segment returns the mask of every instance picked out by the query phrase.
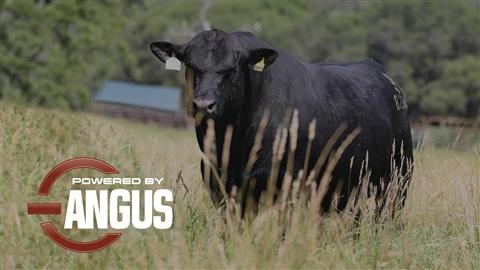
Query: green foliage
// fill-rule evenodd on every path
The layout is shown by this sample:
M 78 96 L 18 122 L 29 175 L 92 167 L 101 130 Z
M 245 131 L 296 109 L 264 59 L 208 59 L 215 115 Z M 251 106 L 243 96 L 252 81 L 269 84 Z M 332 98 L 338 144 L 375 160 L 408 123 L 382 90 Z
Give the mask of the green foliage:
M 478 64 L 480 60 L 480 19 L 478 5 L 453 1 L 440 3 L 432 2 L 423 2 L 385 3 L 371 6 L 368 18 L 368 24 L 372 26 L 368 38 L 368 55 L 384 64 L 391 75 L 406 91 L 411 114 L 424 114 L 457 115 L 472 117 L 478 116 L 478 100 L 468 100 L 480 91 L 477 79 L 469 77 L 459 78 L 457 69 L 461 69 L 460 75 L 475 74 L 479 75 Z M 454 76 L 465 81 L 461 83 L 451 81 Z
M 425 114 L 479 117 L 480 7 L 478 2 L 459 1 L 353 2 L 253 1 L 184 2 L 126 1 L 119 2 L 67 1 L 11 1 L 2 1 L 0 37 L 2 57 L 0 64 L 0 97 L 9 101 L 36 104 L 44 106 L 77 109 L 85 108 L 99 84 L 106 79 L 117 79 L 145 83 L 183 86 L 183 74 L 164 71 L 163 65 L 152 56 L 148 48 L 150 41 L 167 40 L 182 43 L 188 41 L 193 35 L 210 26 L 228 31 L 243 30 L 252 31 L 275 46 L 290 52 L 305 61 L 320 62 L 341 62 L 373 58 L 385 66 L 389 74 L 406 91 L 410 112 L 414 115 Z
M 452 111 L 459 114 L 464 114 L 473 116 L 475 115 L 479 116 L 480 110 L 480 63 L 479 58 L 473 55 L 465 55 L 465 56 L 445 62 L 442 69 L 444 85 L 444 89 L 451 90 L 442 92 L 458 93 L 459 100 L 458 104 L 454 102 L 454 98 L 448 100 L 444 103 L 447 108 L 443 110 L 444 115 Z M 458 109 L 454 109 L 455 105 Z
M 122 14 L 120 5 L 93 2 L 75 1 L 57 1 L 48 4 L 36 3 L 28 1 L 7 1 L 2 4 L 2 22 L 0 30 L 2 59 L 0 63 L 1 77 L 1 97 L 14 102 L 29 103 L 50 107 L 79 109 L 85 107 L 88 103 L 93 89 L 97 87 L 99 81 L 116 71 L 110 58 L 121 59 L 130 51 L 123 49 L 128 46 L 122 36 L 123 25 L 122 20 L 118 20 L 116 14 Z

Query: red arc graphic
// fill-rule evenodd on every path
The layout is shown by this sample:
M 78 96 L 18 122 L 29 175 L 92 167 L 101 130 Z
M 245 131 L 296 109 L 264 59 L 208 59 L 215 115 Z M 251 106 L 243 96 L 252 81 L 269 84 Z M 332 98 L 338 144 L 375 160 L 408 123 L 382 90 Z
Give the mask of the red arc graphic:
M 58 178 L 64 174 L 72 170 L 82 168 L 87 168 L 96 170 L 102 172 L 106 174 L 119 174 L 118 170 L 109 164 L 101 160 L 93 158 L 87 157 L 77 157 L 65 161 L 61 163 L 56 166 L 46 175 L 41 184 L 37 193 L 42 196 L 48 196 L 51 188 Z
M 45 177 L 39 187 L 38 191 L 38 195 L 43 196 L 48 196 L 53 185 L 58 179 L 62 175 L 72 170 L 82 168 L 87 168 L 99 171 L 108 174 L 117 174 L 119 173 L 117 169 L 104 161 L 89 157 L 78 157 L 64 161 L 53 168 Z M 114 243 L 121 235 L 121 233 L 108 233 L 96 240 L 87 242 L 81 242 L 72 240 L 59 233 L 55 228 L 51 222 L 43 222 L 41 226 L 46 235 L 56 244 L 64 248 L 75 252 L 88 253 L 98 251 L 107 247 Z M 27 211 L 29 215 L 37 215 L 41 214 L 50 215 L 61 215 L 61 203 L 27 203 Z

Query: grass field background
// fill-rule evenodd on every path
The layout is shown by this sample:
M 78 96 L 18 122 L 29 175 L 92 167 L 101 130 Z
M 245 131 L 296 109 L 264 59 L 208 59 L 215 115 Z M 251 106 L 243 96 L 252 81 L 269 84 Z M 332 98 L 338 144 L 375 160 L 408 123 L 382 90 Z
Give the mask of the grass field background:
M 1 115 L 1 263 L 2 269 L 77 269 L 198 268 L 325 268 L 385 268 L 480 269 L 480 151 L 478 147 L 463 152 L 426 148 L 415 152 L 415 172 L 406 205 L 400 217 L 400 223 L 376 225 L 365 218 L 357 229 L 358 237 L 334 217 L 323 218 L 320 223 L 305 211 L 299 211 L 285 235 L 277 224 L 274 212 L 267 211 L 250 223 L 237 224 L 233 227 L 224 223 L 220 211 L 214 208 L 201 180 L 199 164 L 200 156 L 193 130 L 179 130 L 136 124 L 89 115 L 20 107 L 2 104 Z M 175 189 L 174 226 L 169 230 L 125 230 L 119 241 L 107 249 L 91 254 L 79 254 L 67 251 L 55 245 L 42 232 L 39 223 L 48 220 L 53 220 L 58 228 L 63 227 L 63 219 L 43 216 L 27 216 L 25 203 L 58 201 L 65 202 L 71 185 L 67 174 L 56 184 L 48 198 L 39 198 L 36 193 L 39 184 L 47 172 L 58 163 L 75 156 L 92 156 L 106 161 L 118 168 L 122 176 L 144 176 L 164 177 L 163 187 Z M 83 240 L 95 239 L 96 233 L 81 231 L 67 231 L 66 235 L 74 239 Z M 180 171 L 184 182 L 177 181 Z M 88 170 L 80 173 L 89 176 Z

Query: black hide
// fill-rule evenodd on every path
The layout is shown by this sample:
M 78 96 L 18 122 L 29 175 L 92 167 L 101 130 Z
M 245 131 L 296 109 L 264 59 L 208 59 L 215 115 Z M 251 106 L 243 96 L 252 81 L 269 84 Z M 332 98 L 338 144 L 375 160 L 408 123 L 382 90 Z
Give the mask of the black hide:
M 382 182 L 385 188 L 390 181 L 392 173 L 403 164 L 400 174 L 404 179 L 404 185 L 408 185 L 412 172 L 405 162 L 413 162 L 411 135 L 403 92 L 386 76 L 383 67 L 373 60 L 338 64 L 306 63 L 287 53 L 270 46 L 251 33 L 239 32 L 228 33 L 218 30 L 200 32 L 189 43 L 177 45 L 166 42 L 156 42 L 151 45 L 152 51 L 163 61 L 174 52 L 177 57 L 194 70 L 194 100 L 204 100 L 215 101 L 215 110 L 206 114 L 195 129 L 199 145 L 202 150 L 206 127 L 206 118 L 214 119 L 218 162 L 222 160 L 221 156 L 225 132 L 228 125 L 233 126 L 233 135 L 229 158 L 228 177 L 225 184 L 228 193 L 235 186 L 240 187 L 243 181 L 255 178 L 257 183 L 252 194 L 257 202 L 266 186 L 271 167 L 272 147 L 277 129 L 284 124 L 285 114 L 298 109 L 299 123 L 297 148 L 294 156 L 293 173 L 294 178 L 304 165 L 308 136 L 308 126 L 316 118 L 316 135 L 313 142 L 308 167 L 309 171 L 313 167 L 327 141 L 342 124 L 346 125 L 346 129 L 335 145 L 334 150 L 354 129 L 359 128 L 360 132 L 348 147 L 332 173 L 332 180 L 322 204 L 323 211 L 330 209 L 333 193 L 337 190 L 340 196 L 335 206 L 339 210 L 344 209 L 353 187 L 357 186 L 361 177 L 361 168 L 368 151 L 368 169 L 371 173 L 370 181 L 378 188 Z M 245 168 L 261 119 L 266 109 L 270 116 L 258 157 L 249 175 L 245 175 Z M 279 188 L 286 169 L 287 150 L 282 160 L 277 184 Z M 254 71 L 253 66 L 263 58 L 266 67 L 260 72 Z M 214 180 L 210 180 L 211 195 L 220 194 Z M 320 181 L 325 165 L 316 180 Z M 397 167 L 392 168 L 392 157 Z M 194 108 L 195 113 L 206 113 L 198 110 Z M 379 200 L 384 195 L 378 193 Z

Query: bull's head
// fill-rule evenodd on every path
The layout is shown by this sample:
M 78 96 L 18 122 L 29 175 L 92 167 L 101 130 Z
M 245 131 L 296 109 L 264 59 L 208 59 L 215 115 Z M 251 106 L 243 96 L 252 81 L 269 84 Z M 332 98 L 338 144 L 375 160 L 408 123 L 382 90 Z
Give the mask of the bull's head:
M 154 55 L 164 62 L 173 55 L 186 65 L 186 85 L 187 113 L 191 116 L 205 115 L 212 118 L 219 118 L 231 113 L 238 113 L 245 99 L 245 84 L 246 72 L 251 72 L 257 63 L 262 64 L 262 69 L 267 67 L 274 62 L 278 54 L 275 50 L 268 48 L 255 46 L 241 41 L 234 35 L 218 30 L 200 32 L 190 42 L 180 45 L 163 41 L 151 43 L 150 47 Z

